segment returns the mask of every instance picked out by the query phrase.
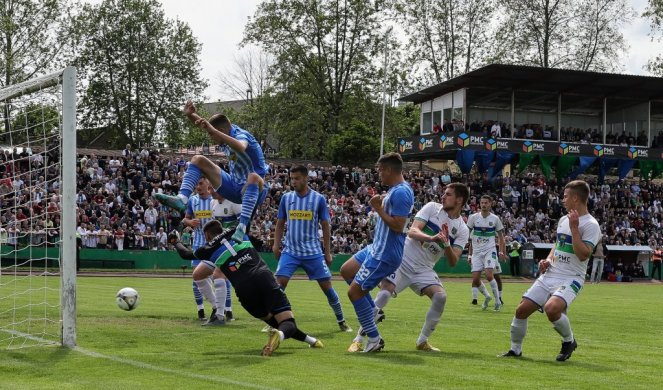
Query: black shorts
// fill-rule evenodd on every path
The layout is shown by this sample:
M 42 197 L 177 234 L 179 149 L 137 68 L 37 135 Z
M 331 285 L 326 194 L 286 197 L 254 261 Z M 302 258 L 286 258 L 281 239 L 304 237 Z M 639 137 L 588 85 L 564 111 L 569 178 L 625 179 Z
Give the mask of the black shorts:
M 260 319 L 267 317 L 270 313 L 274 315 L 283 312 L 291 310 L 291 305 L 285 293 L 275 280 L 273 274 L 267 270 L 267 272 L 256 273 L 250 280 L 245 281 L 238 286 L 234 285 L 237 297 L 240 303 L 245 310 L 255 318 Z

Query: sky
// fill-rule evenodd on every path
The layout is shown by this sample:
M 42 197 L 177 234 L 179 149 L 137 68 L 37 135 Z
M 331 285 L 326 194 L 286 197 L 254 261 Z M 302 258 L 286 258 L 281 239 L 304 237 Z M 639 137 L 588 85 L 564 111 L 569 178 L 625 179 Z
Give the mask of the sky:
M 202 67 L 202 76 L 209 80 L 209 86 L 205 92 L 207 101 L 214 101 L 226 99 L 216 79 L 220 73 L 232 69 L 234 56 L 238 54 L 240 50 L 238 46 L 243 36 L 244 28 L 249 17 L 254 15 L 260 0 L 160 0 L 167 18 L 177 18 L 189 24 L 194 34 L 202 45 L 201 61 Z M 627 55 L 618 60 L 622 63 L 622 73 L 642 75 L 647 73 L 643 68 L 649 59 L 657 54 L 663 54 L 663 42 L 652 42 L 651 38 L 647 35 L 650 30 L 648 22 L 641 18 L 634 18 L 632 22 L 624 27 L 623 32 L 630 49 Z M 631 0 L 630 2 L 638 15 L 642 15 L 648 0 Z M 91 3 L 99 3 L 101 0 L 86 0 Z

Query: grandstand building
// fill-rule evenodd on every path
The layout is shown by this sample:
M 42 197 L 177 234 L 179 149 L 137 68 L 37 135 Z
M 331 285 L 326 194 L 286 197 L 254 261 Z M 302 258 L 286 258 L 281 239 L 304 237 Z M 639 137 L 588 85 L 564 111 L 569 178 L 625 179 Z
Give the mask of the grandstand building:
M 597 161 L 608 168 L 618 166 L 621 171 L 628 172 L 639 162 L 639 168 L 647 173 L 659 174 L 663 172 L 663 138 L 663 78 L 508 65 L 489 65 L 474 71 L 400 98 L 421 106 L 420 136 L 399 138 L 397 148 L 406 160 L 457 160 L 462 170 L 468 171 L 476 161 L 481 172 L 489 166 L 497 170 L 518 157 L 531 163 L 535 156 L 544 157 L 551 164 L 566 168 L 563 176 L 579 175 Z

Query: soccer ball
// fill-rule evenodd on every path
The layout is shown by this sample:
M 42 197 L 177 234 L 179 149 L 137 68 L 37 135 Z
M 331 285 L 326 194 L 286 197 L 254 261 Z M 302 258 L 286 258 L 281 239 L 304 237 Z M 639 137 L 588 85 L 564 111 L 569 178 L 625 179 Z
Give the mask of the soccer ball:
M 118 307 L 124 310 L 129 311 L 133 310 L 139 305 L 140 299 L 138 292 L 135 289 L 128 287 L 120 289 L 116 296 L 116 300 Z

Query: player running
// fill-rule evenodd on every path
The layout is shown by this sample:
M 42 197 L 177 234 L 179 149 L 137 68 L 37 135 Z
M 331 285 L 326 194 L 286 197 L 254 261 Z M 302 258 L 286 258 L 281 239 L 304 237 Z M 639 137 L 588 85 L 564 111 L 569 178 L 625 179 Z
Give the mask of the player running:
M 495 268 L 499 267 L 499 262 L 498 257 L 506 260 L 506 246 L 503 232 L 504 228 L 500 218 L 491 212 L 492 204 L 492 197 L 488 195 L 482 195 L 480 199 L 480 212 L 470 215 L 467 222 L 467 226 L 471 231 L 471 239 L 468 259 L 471 263 L 472 281 L 472 304 L 477 304 L 477 298 L 479 290 L 485 298 L 481 309 L 486 310 L 492 298 L 481 281 L 481 272 L 485 271 L 486 278 L 490 284 L 495 300 L 494 310 L 499 311 L 502 306 L 498 284 L 494 277 L 493 273 Z M 496 249 L 496 235 L 498 239 L 499 253 Z

